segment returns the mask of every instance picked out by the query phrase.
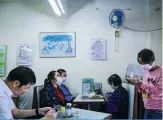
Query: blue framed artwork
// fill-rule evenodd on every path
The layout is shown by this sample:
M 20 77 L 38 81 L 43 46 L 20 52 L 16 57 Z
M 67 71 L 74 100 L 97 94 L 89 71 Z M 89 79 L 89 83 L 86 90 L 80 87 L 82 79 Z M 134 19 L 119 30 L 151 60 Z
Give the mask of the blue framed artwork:
M 70 33 L 54 32 L 41 32 L 39 38 L 40 46 L 39 50 L 40 54 L 40 57 L 75 57 L 76 55 L 76 34 L 74 33 Z

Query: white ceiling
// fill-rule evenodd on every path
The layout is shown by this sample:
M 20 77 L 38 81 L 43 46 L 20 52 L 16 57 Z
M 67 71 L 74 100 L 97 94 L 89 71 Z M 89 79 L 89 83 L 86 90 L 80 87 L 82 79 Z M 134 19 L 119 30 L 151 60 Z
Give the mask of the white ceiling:
M 28 8 L 33 10 L 37 12 L 40 12 L 49 16 L 53 16 L 54 17 L 56 16 L 47 0 L 0 0 L 0 4 L 2 3 L 9 2 L 13 2 L 11 3 L 17 2 Z M 61 17 L 68 17 L 72 15 L 84 6 L 89 3 L 95 1 L 93 0 L 61 0 L 61 1 L 66 12 L 66 14 Z

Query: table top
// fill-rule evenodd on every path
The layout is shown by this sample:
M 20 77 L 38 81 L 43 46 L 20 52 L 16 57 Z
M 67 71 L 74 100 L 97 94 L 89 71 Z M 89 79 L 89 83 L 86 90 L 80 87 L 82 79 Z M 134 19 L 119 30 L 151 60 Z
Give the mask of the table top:
M 86 110 L 75 108 L 70 109 L 73 111 L 71 112 L 73 116 L 72 118 L 65 118 L 68 119 L 72 119 L 70 120 L 75 119 L 73 120 L 80 119 L 92 119 L 93 120 L 94 119 L 99 120 L 103 119 L 107 119 L 111 118 L 112 115 L 107 113 L 98 112 Z M 57 119 L 59 119 L 58 117 Z
M 88 99 L 90 98 L 84 99 L 82 97 L 83 95 L 82 94 L 78 94 L 76 98 L 74 99 L 73 103 L 105 103 L 105 100 L 103 99 Z

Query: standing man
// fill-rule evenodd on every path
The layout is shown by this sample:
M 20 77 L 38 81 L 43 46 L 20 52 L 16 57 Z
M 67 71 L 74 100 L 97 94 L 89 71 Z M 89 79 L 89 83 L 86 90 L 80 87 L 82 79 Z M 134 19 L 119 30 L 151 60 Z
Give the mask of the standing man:
M 18 96 L 26 92 L 30 86 L 35 84 L 36 82 L 36 78 L 34 73 L 31 69 L 27 67 L 19 66 L 10 71 L 10 72 L 7 77 L 6 80 L 2 81 L 4 80 L 0 79 L 0 119 L 6 119 L 23 118 L 30 117 L 38 115 L 42 115 L 46 117 L 43 118 L 55 118 L 56 116 L 56 115 L 52 110 L 52 108 L 48 107 L 36 109 L 28 110 L 21 110 L 15 107 L 15 106 L 13 102 L 11 97 L 15 95 L 16 96 Z

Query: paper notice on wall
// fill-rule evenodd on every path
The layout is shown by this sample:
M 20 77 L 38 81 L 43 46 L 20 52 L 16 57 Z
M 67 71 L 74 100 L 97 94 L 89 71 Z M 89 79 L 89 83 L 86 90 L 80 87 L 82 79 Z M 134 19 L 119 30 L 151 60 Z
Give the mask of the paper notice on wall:
M 100 39 L 93 39 L 95 40 L 91 40 L 91 59 L 94 60 L 105 60 L 106 58 L 106 40 Z
M 24 44 L 21 44 L 17 45 L 17 66 L 23 65 L 24 66 L 31 66 L 32 64 L 32 46 L 30 45 Z

